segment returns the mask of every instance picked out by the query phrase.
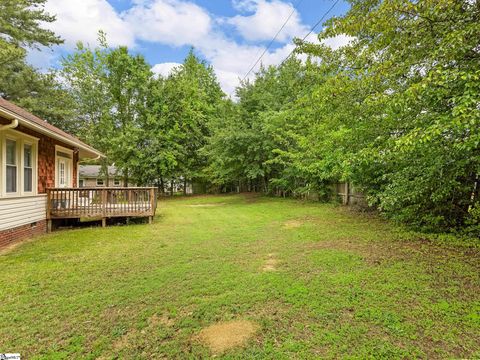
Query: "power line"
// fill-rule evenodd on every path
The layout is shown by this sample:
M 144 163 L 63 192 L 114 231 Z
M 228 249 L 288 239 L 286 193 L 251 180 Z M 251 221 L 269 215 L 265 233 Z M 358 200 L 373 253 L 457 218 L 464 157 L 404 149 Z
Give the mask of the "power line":
M 241 81 L 243 82 L 253 70 L 258 63 L 263 57 L 276 39 L 280 33 L 286 25 L 295 11 L 297 6 L 304 0 L 297 0 L 297 1 L 292 10 L 292 11 L 288 17 L 269 44 L 264 50 L 260 56 L 246 74 Z M 319 24 L 323 22 L 325 18 L 333 9 L 339 2 L 341 0 L 336 0 L 333 4 L 323 15 L 314 25 L 306 35 L 302 38 L 302 42 L 314 31 Z M 284 58 L 280 64 L 280 66 L 283 65 L 294 52 L 298 46 L 295 46 L 293 50 L 288 54 L 286 58 Z M 233 90 L 230 94 L 230 97 L 233 93 Z
M 295 12 L 298 5 L 304 0 L 297 0 L 292 10 L 287 18 L 275 35 L 261 54 L 243 78 L 242 81 L 243 82 L 253 70 L 269 49 L 277 38 L 280 33 L 284 28 L 288 22 Z
M 325 18 L 338 3 L 341 0 L 336 0 L 334 3 L 327 11 L 315 24 L 310 30 L 302 39 L 301 41 L 304 42 L 307 37 L 312 33 L 319 24 L 323 22 Z M 296 50 L 297 46 L 294 47 L 294 48 L 280 64 L 280 66 L 283 65 L 294 52 Z

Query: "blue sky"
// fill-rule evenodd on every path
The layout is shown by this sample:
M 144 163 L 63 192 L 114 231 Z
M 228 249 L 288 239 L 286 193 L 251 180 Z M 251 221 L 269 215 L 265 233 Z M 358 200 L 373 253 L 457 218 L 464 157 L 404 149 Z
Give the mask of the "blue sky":
M 165 75 L 175 66 L 182 62 L 192 45 L 199 56 L 212 64 L 224 91 L 230 93 L 249 69 L 292 11 L 294 13 L 274 44 L 262 60 L 265 65 L 278 64 L 293 48 L 292 37 L 303 37 L 309 30 L 332 5 L 335 0 L 119 0 L 48 0 L 46 6 L 47 12 L 57 15 L 57 22 L 47 25 L 66 41 L 63 45 L 40 51 L 32 51 L 29 56 L 29 61 L 38 68 L 57 67 L 62 56 L 74 50 L 77 40 L 95 46 L 97 33 L 101 29 L 107 33 L 107 40 L 112 46 L 126 45 L 134 52 L 143 54 L 152 67 L 154 72 Z M 340 0 L 329 16 L 344 14 L 349 8 L 345 0 Z M 348 38 L 340 37 L 328 42 L 333 48 L 348 43 Z M 308 39 L 316 40 L 314 36 Z

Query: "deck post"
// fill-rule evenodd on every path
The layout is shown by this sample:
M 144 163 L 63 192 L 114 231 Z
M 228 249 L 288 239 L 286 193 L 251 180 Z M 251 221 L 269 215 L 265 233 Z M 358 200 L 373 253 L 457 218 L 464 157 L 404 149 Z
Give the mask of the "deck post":
M 52 231 L 51 209 L 51 192 L 48 188 L 47 190 L 47 203 L 46 210 L 47 228 L 47 233 L 51 233 Z
M 102 227 L 105 228 L 106 226 L 106 211 L 107 203 L 108 199 L 107 198 L 108 194 L 106 189 L 102 189 L 102 194 L 101 198 L 102 210 L 103 217 L 102 218 Z
M 151 223 L 153 219 L 153 216 L 155 216 L 155 201 L 156 203 L 155 194 L 155 188 L 151 187 L 153 188 L 150 188 L 150 201 L 151 215 L 149 218 L 149 223 Z

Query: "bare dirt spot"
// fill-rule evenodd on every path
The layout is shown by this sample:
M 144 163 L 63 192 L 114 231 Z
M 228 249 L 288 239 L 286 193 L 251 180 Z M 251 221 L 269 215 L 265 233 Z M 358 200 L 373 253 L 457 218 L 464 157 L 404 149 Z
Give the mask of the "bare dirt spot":
M 226 205 L 225 203 L 206 203 L 204 204 L 196 204 L 187 205 L 185 206 L 195 208 L 208 207 L 214 207 Z
M 262 266 L 262 271 L 266 272 L 271 271 L 275 271 L 277 270 L 277 266 L 279 261 L 276 258 L 275 260 L 275 255 L 274 253 L 270 253 L 266 255 L 268 256 L 268 258 L 265 262 L 263 268 Z
M 170 318 L 166 315 L 161 315 L 155 314 L 149 318 L 148 321 L 149 327 L 154 327 L 160 325 L 170 327 L 174 325 L 174 320 Z
M 250 321 L 244 320 L 237 320 L 233 321 L 218 323 L 210 326 L 204 329 L 200 332 L 198 337 L 200 341 L 207 345 L 213 353 L 217 354 L 222 353 L 230 349 L 243 345 L 258 331 L 259 327 L 258 325 Z
M 277 270 L 276 265 L 277 267 L 278 261 L 279 260 L 273 259 L 267 259 L 263 267 L 262 268 L 263 271 L 273 271 Z
M 283 224 L 283 228 L 288 229 L 293 229 L 298 228 L 303 225 L 303 221 L 297 220 L 290 220 L 288 221 L 287 221 Z

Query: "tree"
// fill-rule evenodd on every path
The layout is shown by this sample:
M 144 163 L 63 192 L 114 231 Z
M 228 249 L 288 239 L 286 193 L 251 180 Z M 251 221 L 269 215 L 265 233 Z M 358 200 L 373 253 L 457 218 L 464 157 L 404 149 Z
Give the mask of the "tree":
M 106 42 L 104 33 L 99 33 L 100 46 L 92 50 L 79 43 L 75 52 L 64 59 L 62 73 L 70 93 L 74 98 L 77 105 L 76 110 L 81 125 L 78 131 L 79 136 L 95 146 L 107 155 L 103 165 L 105 172 L 107 164 L 113 162 L 122 173 L 127 183 L 132 170 L 141 166 L 139 152 L 143 151 L 140 140 L 144 137 L 146 131 L 142 127 L 146 113 L 147 92 L 152 75 L 150 67 L 142 56 L 129 54 L 127 47 L 109 48 Z
M 172 74 L 165 79 L 161 98 L 156 100 L 163 105 L 156 107 L 162 110 L 160 116 L 164 125 L 171 136 L 171 140 L 175 143 L 175 168 L 171 176 L 175 178 L 182 178 L 185 186 L 187 181 L 206 182 L 204 170 L 207 164 L 207 159 L 202 149 L 206 146 L 213 125 L 220 115 L 224 105 L 223 94 L 212 67 L 208 66 L 196 56 L 192 49 L 181 66 L 174 70 Z
M 55 71 L 50 71 L 46 73 L 42 73 L 26 63 L 26 49 L 36 49 L 61 44 L 63 41 L 51 31 L 43 28 L 41 24 L 55 21 L 55 17 L 45 12 L 43 8 L 45 0 L 5 0 L 0 3 L 0 96 L 14 102 L 38 116 L 67 131 L 74 131 L 73 112 L 73 99 L 64 91 Z
M 40 46 L 49 46 L 62 43 L 63 41 L 51 31 L 43 28 L 40 24 L 55 22 L 55 16 L 48 15 L 43 8 L 47 0 L 3 0 L 0 4 L 0 63 L 2 66 L 17 59 L 25 57 L 25 48 L 37 48 Z

